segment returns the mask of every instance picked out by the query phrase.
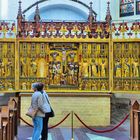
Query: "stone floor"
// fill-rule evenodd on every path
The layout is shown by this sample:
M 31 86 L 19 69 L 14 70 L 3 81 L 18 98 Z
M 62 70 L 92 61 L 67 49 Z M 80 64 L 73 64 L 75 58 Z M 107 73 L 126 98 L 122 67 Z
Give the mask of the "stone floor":
M 85 128 L 75 128 L 74 131 L 74 140 L 129 140 L 130 133 L 129 132 L 129 118 L 123 125 L 114 131 L 112 132 L 100 134 L 99 133 L 95 133 Z M 54 128 L 56 129 L 49 130 L 49 136 L 48 140 L 71 140 L 71 134 L 72 136 L 71 129 L 69 128 Z M 21 126 L 20 128 L 19 126 L 18 140 L 22 140 L 31 139 L 32 132 L 32 128 L 30 127 Z M 107 127 L 109 128 L 96 128 L 100 130 L 103 129 L 108 129 L 112 127 Z
M 100 133 L 95 133 L 90 130 L 89 130 L 86 128 L 75 128 L 74 131 L 74 140 L 129 140 L 130 138 L 130 122 L 129 117 L 124 123 L 124 124 L 120 126 L 120 127 L 113 131 L 108 133 L 98 134 Z M 112 127 L 117 125 L 129 112 L 130 108 L 129 103 L 129 99 L 117 99 L 113 97 L 112 99 L 112 103 L 111 118 L 112 118 L 111 122 L 111 126 L 104 128 L 96 128 L 94 129 L 104 130 L 112 128 Z M 49 136 L 48 140 L 72 140 L 72 132 L 70 128 L 57 128 L 49 130 Z M 31 139 L 32 132 L 32 128 L 27 126 L 20 126 L 19 129 L 18 136 L 18 140 L 22 140 Z

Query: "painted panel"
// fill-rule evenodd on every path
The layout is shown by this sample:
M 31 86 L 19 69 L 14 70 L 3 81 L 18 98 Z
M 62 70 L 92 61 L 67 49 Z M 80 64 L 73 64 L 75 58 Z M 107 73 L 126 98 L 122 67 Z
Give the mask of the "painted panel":
M 134 14 L 134 0 L 120 0 L 120 17 L 129 16 L 135 15 Z

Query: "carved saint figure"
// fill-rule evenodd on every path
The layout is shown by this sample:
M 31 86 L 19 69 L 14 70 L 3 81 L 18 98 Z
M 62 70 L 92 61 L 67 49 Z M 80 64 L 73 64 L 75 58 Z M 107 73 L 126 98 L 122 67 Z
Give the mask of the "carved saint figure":
M 30 63 L 31 67 L 31 74 L 32 76 L 36 76 L 37 72 L 37 64 L 35 60 L 33 58 L 31 61 L 31 65 Z
M 50 65 L 50 66 L 49 70 L 51 75 L 50 76 L 51 80 L 50 78 L 50 84 L 60 85 L 61 75 L 61 66 L 60 62 L 52 62 Z
M 70 62 L 69 64 L 68 62 L 68 82 L 69 84 L 73 84 L 74 78 L 74 63 Z
M 134 83 L 133 90 L 138 91 L 139 89 L 139 87 L 137 81 L 134 81 Z
M 119 59 L 117 59 L 115 65 L 115 71 L 114 69 L 115 73 L 116 78 L 117 77 L 121 77 L 122 73 L 121 71 L 122 67 L 122 66 Z
M 96 81 L 92 81 L 91 85 L 91 89 L 94 91 L 98 90 L 97 86 Z
M 6 85 L 8 85 L 8 90 L 13 90 L 13 86 L 11 82 L 10 82 Z
M 53 59 L 53 61 L 56 61 L 57 56 L 59 56 L 59 53 L 57 52 L 53 52 L 49 55 L 51 55 Z
M 88 60 L 84 60 L 81 68 L 82 77 L 88 77 L 89 75 L 89 65 L 87 61 Z
M 13 71 L 13 64 L 11 59 L 8 59 L 7 66 L 7 76 L 12 76 L 13 74 L 12 69 Z
M 139 77 L 139 66 L 138 59 L 135 59 L 132 63 L 132 71 L 133 77 Z
M 27 77 L 27 62 L 25 58 L 24 57 L 21 61 L 21 76 L 23 77 Z
M 5 75 L 5 65 L 2 59 L 0 59 L 0 75 L 1 77 Z
M 26 82 L 23 82 L 22 85 L 22 90 L 26 90 L 27 89 L 27 85 Z
M 101 77 L 106 77 L 106 64 L 105 60 L 102 60 L 101 67 Z
M 91 77 L 97 77 L 98 75 L 98 66 L 95 61 L 95 59 L 92 59 L 91 68 Z
M 126 57 L 123 68 L 124 74 L 123 76 L 126 77 L 130 77 L 130 64 L 128 63 L 128 59 Z
M 129 90 L 129 86 L 130 86 L 128 82 L 129 81 L 125 81 L 124 86 L 124 90 Z
M 120 81 L 117 81 L 116 84 L 115 90 L 120 90 L 121 89 L 121 85 Z
M 106 90 L 106 83 L 103 82 L 101 85 L 101 90 Z
M 72 51 L 69 53 L 69 55 L 72 63 L 73 61 L 74 63 L 74 60 L 76 53 Z

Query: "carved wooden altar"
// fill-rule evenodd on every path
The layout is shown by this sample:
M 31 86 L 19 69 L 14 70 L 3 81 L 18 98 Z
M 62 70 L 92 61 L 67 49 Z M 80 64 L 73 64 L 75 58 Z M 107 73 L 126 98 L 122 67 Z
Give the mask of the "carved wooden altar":
M 38 5 L 36 7 L 34 21 L 27 21 L 22 14 L 21 6 L 21 2 L 19 2 L 19 9 L 17 19 L 17 33 L 14 21 L 0 21 L 0 91 L 31 91 L 31 84 L 38 81 L 44 83 L 46 89 L 51 90 L 75 91 L 79 92 L 84 90 L 94 92 L 131 92 L 135 91 L 136 92 L 140 91 L 140 43 L 139 39 L 140 26 L 140 22 L 127 23 L 129 22 L 119 23 L 112 23 L 109 6 L 109 2 L 108 1 L 107 13 L 105 22 L 97 22 L 95 15 L 92 14 L 92 3 L 90 3 L 89 14 L 87 22 L 59 22 L 55 21 L 47 22 L 42 22 L 40 17 Z

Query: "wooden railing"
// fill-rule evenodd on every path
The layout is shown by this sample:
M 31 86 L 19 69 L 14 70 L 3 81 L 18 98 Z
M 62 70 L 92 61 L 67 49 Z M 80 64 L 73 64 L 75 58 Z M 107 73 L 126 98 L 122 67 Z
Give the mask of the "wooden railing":
M 0 140 L 12 140 L 16 139 L 17 134 L 18 120 L 19 116 L 18 118 L 18 98 L 14 97 L 11 97 L 9 101 L 8 102 L 7 106 L 3 106 L 1 107 L 0 118 Z

